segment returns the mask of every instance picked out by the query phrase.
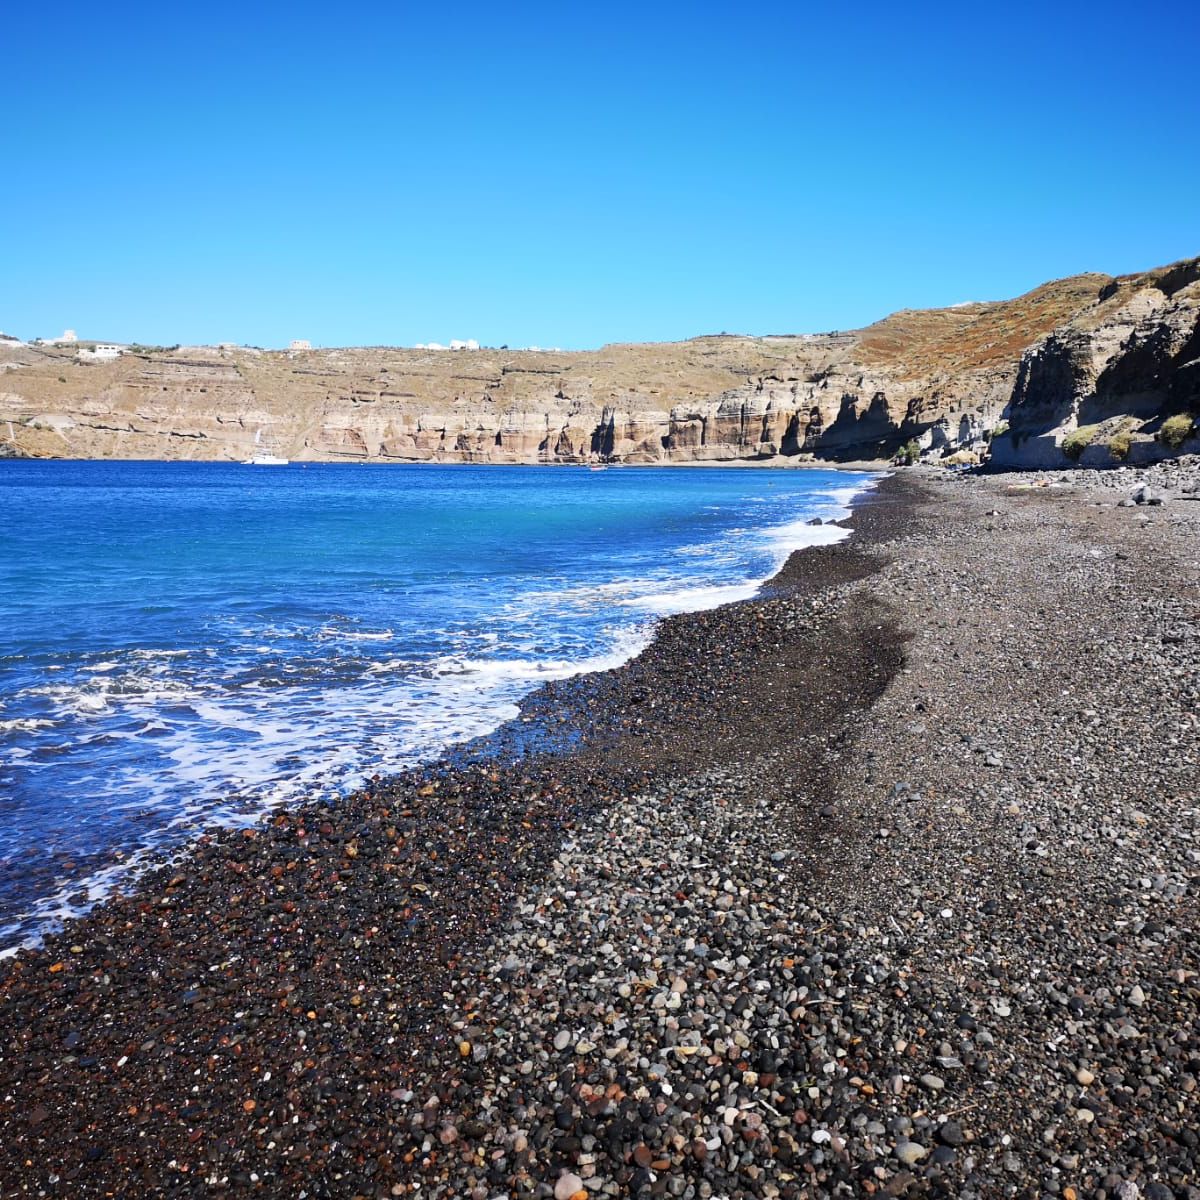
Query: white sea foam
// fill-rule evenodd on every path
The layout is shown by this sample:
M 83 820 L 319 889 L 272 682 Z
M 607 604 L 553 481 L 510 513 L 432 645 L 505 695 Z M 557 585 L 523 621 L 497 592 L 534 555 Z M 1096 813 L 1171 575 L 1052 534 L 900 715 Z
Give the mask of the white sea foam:
M 620 602 L 623 606 L 662 616 L 705 610 L 752 597 L 761 585 L 758 581 L 744 583 L 702 587 L 684 587 L 674 590 L 633 597 Z
M 795 551 L 817 546 L 834 545 L 849 536 L 849 530 L 838 525 L 828 524 L 813 527 L 803 520 L 769 529 L 765 536 L 777 559 L 776 570 Z
M 0 732 L 32 732 L 42 729 L 53 728 L 56 722 L 48 719 L 36 718 L 19 718 L 0 721 Z
M 556 588 L 543 588 L 530 591 L 509 601 L 502 609 L 502 615 L 507 622 L 548 613 L 557 607 L 590 611 L 603 606 L 624 601 L 630 597 L 661 586 L 662 581 L 654 578 L 626 577 L 607 581 L 573 584 Z
M 83 714 L 100 714 L 108 711 L 109 707 L 106 695 L 101 692 L 92 692 L 82 689 L 74 689 L 74 693 L 71 699 L 72 706 L 76 712 Z
M 318 638 L 329 640 L 352 641 L 384 641 L 393 640 L 394 635 L 391 629 L 377 632 L 367 631 L 359 631 L 326 626 L 320 629 L 317 634 Z
M 416 669 L 419 664 L 411 658 L 398 657 L 369 664 L 365 669 L 368 675 L 384 675 L 402 672 L 406 673 Z
M 144 673 L 139 669 L 119 673 L 107 672 L 97 679 L 90 679 L 85 682 L 45 684 L 28 688 L 18 694 L 18 698 L 43 697 L 50 702 L 60 717 L 90 717 L 109 713 L 117 708 L 186 704 L 202 696 L 203 690 L 188 680 L 170 677 L 161 670 Z

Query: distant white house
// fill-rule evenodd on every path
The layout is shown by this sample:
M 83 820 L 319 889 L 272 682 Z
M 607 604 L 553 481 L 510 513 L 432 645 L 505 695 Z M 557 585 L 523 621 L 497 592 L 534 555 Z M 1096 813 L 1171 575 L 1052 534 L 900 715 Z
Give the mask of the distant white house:
M 479 345 L 478 341 L 474 339 L 460 340 L 455 339 L 450 342 L 450 349 L 453 351 L 475 351 L 479 349 Z
M 420 350 L 443 351 L 449 348 L 437 342 L 415 344 L 414 348 Z
M 62 335 L 53 341 L 60 343 L 74 343 L 78 341 L 76 331 L 72 329 L 66 329 Z
M 125 351 L 126 347 L 116 344 L 97 344 L 91 351 L 83 347 L 76 352 L 79 359 L 89 361 L 110 361 L 119 358 Z
M 290 344 L 290 350 L 295 351 L 312 350 L 311 342 L 307 339 L 293 339 Z

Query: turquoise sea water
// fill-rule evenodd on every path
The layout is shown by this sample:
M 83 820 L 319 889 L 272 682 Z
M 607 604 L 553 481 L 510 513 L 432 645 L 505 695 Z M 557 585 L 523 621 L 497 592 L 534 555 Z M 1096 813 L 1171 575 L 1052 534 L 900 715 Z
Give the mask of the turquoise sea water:
M 657 616 L 747 596 L 798 546 L 839 539 L 842 530 L 805 525 L 811 517 L 835 518 L 871 477 L 831 471 L 298 465 L 283 467 L 195 464 L 0 461 L 0 950 L 11 948 L 94 902 L 158 852 L 180 845 L 207 824 L 252 822 L 267 807 L 310 795 L 334 795 L 366 774 L 408 766 L 515 716 L 514 701 L 544 680 L 619 664 L 647 643 Z

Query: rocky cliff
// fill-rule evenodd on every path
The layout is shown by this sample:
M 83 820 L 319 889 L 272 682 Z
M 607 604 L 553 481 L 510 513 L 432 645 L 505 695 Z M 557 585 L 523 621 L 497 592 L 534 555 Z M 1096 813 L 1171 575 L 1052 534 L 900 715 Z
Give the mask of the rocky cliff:
M 260 430 L 291 459 L 519 463 L 609 461 L 637 463 L 839 460 L 882 457 L 914 439 L 931 455 L 983 450 L 997 425 L 1009 432 L 996 440 L 997 457 L 1014 464 L 1058 455 L 1064 435 L 1083 423 L 1133 419 L 1144 442 L 1164 415 L 1197 407 L 1200 259 L 1136 276 L 1083 275 L 1045 285 L 1015 300 L 899 313 L 863 330 L 819 335 L 756 337 L 721 335 L 668 344 L 617 345 L 576 353 L 488 350 L 454 352 L 387 348 L 267 351 L 244 347 L 137 348 L 112 361 L 79 355 L 77 348 L 0 341 L 0 453 L 26 456 L 238 460 L 247 457 Z
M 1142 274 L 1108 281 L 1093 303 L 1025 351 L 1021 357 L 1011 400 L 1005 411 L 1008 430 L 994 441 L 993 456 L 998 465 L 1057 466 L 1064 460 L 1064 450 L 1087 466 L 1124 461 L 1151 461 L 1178 449 L 1195 449 L 1195 436 L 1188 446 L 1171 447 L 1156 437 L 1166 420 L 1186 414 L 1200 418 L 1200 258 Z

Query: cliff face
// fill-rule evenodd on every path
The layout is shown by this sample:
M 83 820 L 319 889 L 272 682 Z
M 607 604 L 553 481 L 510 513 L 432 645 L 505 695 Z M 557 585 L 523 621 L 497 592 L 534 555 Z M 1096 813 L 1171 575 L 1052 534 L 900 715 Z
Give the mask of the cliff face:
M 1011 461 L 1056 450 L 1065 428 L 1134 412 L 1143 420 L 1197 404 L 1200 259 L 1134 277 L 1081 276 L 1046 285 L 1016 300 L 896 314 L 861 331 L 799 337 L 704 337 L 681 343 L 608 346 L 593 352 L 430 351 L 375 348 L 276 352 L 226 346 L 128 353 L 113 361 L 81 360 L 72 349 L 0 341 L 0 453 L 37 456 L 239 460 L 248 457 L 260 429 L 291 459 L 521 463 L 608 460 L 634 463 L 788 461 L 805 455 L 836 460 L 885 456 L 914 437 L 933 454 L 984 447 L 991 429 L 1004 419 L 1012 431 L 996 445 Z
M 1115 280 L 1103 287 L 1094 304 L 1028 349 L 1021 358 L 1011 401 L 1006 411 L 1009 433 L 995 441 L 992 454 L 999 465 L 1057 465 L 1063 461 L 1063 437 L 1088 430 L 1093 444 L 1081 449 L 1082 461 L 1103 465 L 1112 457 L 1107 442 L 1120 431 L 1130 435 L 1132 461 L 1148 461 L 1168 452 L 1152 438 L 1165 417 L 1183 413 L 1200 414 L 1200 258 L 1141 275 Z

